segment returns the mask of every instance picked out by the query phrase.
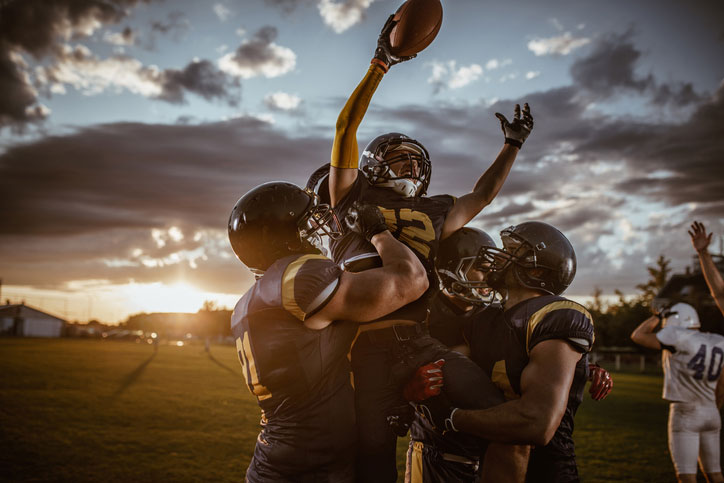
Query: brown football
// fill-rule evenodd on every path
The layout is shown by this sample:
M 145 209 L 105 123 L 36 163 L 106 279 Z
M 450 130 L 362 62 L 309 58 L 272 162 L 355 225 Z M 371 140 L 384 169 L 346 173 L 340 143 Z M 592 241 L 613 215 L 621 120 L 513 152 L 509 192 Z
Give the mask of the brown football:
M 431 43 L 439 32 L 442 23 L 443 13 L 440 0 L 408 0 L 400 6 L 395 14 L 395 18 L 398 22 L 390 33 L 391 53 L 396 56 L 404 57 L 419 53 Z

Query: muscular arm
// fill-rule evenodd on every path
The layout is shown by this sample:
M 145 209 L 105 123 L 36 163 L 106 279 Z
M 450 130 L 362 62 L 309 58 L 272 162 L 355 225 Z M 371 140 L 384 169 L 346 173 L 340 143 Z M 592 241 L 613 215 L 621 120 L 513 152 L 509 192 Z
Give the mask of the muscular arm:
M 708 247 L 711 242 L 712 233 L 707 234 L 705 227 L 701 222 L 695 221 L 691 224 L 691 228 L 688 232 L 691 237 L 692 244 L 698 255 L 702 271 L 712 296 L 723 315 L 724 313 L 724 281 L 715 264 L 711 255 L 708 250 Z
M 519 151 L 517 147 L 510 144 L 504 144 L 496 159 L 490 167 L 483 173 L 474 186 L 473 191 L 459 198 L 448 215 L 442 227 L 441 240 L 446 238 L 470 221 L 488 205 L 489 205 L 498 193 L 507 177 Z
M 661 344 L 654 331 L 660 321 L 658 317 L 654 315 L 642 322 L 632 333 L 630 337 L 637 344 L 647 348 L 661 350 L 662 348 Z
M 452 417 L 456 429 L 477 435 L 488 440 L 507 443 L 545 445 L 551 440 L 565 412 L 576 365 L 582 355 L 564 340 L 553 339 L 541 342 L 531 349 L 529 364 L 524 368 L 521 377 L 521 397 L 484 410 L 457 410 Z
M 427 289 L 429 283 L 423 265 L 410 249 L 393 237 L 388 230 L 371 237 L 371 241 L 381 257 L 384 266 L 357 273 L 344 272 L 340 278 L 339 287 L 330 301 L 318 313 L 304 321 L 307 328 L 320 329 L 325 327 L 335 320 L 352 320 L 362 322 L 373 320 L 389 313 L 419 298 Z
M 329 182 L 329 187 L 332 207 L 336 205 L 350 190 L 358 175 L 358 159 L 359 155 L 356 134 L 359 126 L 366 112 L 372 97 L 384 74 L 384 70 L 378 64 L 371 64 L 366 74 L 347 101 L 337 119 L 335 136 L 331 156 L 331 164 Z

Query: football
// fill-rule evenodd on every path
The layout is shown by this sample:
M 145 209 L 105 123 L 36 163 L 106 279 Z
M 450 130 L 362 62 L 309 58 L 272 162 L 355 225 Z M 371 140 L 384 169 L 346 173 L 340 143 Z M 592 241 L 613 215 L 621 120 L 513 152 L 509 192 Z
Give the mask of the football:
M 416 54 L 426 48 L 434 39 L 440 30 L 443 15 L 442 6 L 440 0 L 408 0 L 398 8 L 394 18 L 398 22 L 390 33 L 390 39 L 391 53 L 396 56 L 404 57 Z

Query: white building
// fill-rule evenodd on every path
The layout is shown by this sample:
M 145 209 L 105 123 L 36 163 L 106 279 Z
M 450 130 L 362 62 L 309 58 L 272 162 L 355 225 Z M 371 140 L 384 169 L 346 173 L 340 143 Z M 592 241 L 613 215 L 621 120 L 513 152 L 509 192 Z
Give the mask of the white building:
M 22 304 L 8 304 L 6 305 L 0 305 L 0 334 L 14 336 L 39 337 L 60 337 L 66 321 L 54 316 Z

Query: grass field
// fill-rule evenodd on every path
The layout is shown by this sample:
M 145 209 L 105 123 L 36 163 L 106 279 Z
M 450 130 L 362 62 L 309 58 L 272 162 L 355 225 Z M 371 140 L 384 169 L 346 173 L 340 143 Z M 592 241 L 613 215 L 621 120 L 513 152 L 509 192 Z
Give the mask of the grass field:
M 212 346 L 209 354 L 199 345 L 183 346 L 159 345 L 157 353 L 152 346 L 122 342 L 75 339 L 0 339 L 0 480 L 29 481 L 241 481 L 250 458 L 258 431 L 259 411 L 253 398 L 243 385 L 233 346 Z M 661 376 L 614 373 L 615 391 L 603 402 L 584 401 L 577 415 L 575 437 L 582 481 L 668 482 L 674 480 L 666 442 L 667 405 L 660 399 Z M 401 471 L 406 442 L 400 439 L 399 450 Z

